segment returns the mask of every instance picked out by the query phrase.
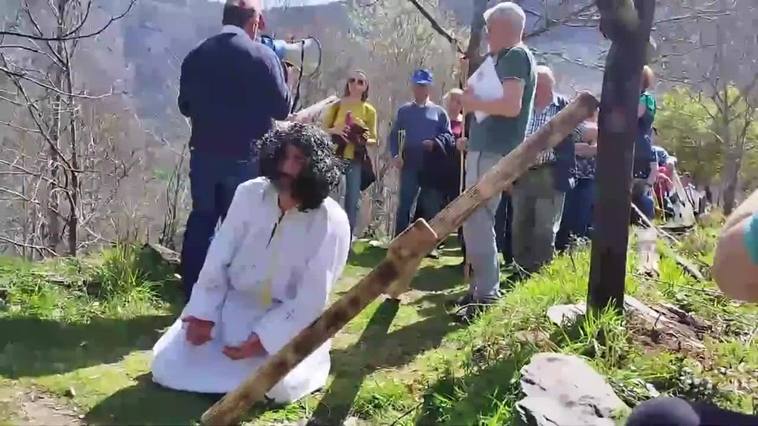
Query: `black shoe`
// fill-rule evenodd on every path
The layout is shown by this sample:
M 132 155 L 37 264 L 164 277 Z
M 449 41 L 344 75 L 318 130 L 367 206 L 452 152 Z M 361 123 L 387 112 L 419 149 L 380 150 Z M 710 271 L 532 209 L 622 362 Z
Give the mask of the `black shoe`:
M 457 299 L 449 301 L 445 304 L 450 308 L 461 308 L 466 306 L 472 303 L 473 301 L 473 295 L 467 293 L 463 296 Z
M 425 256 L 428 258 L 434 259 L 436 260 L 440 258 L 439 250 L 435 249 Z
M 469 324 L 473 322 L 476 318 L 493 305 L 495 301 L 488 301 L 483 301 L 473 302 L 466 306 L 461 308 L 454 313 L 454 320 L 460 323 Z

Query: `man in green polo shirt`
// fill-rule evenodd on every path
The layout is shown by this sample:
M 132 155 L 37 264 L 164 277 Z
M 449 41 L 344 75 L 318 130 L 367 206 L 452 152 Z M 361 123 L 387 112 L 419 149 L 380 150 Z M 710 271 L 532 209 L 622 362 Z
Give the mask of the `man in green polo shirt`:
M 492 7 L 484 13 L 489 46 L 489 55 L 495 62 L 495 69 L 502 83 L 503 94 L 499 99 L 483 100 L 476 97 L 469 87 L 465 91 L 462 100 L 464 108 L 467 112 L 480 111 L 488 115 L 480 122 L 473 120 L 468 141 L 463 139 L 458 142 L 458 149 L 468 151 L 466 163 L 466 187 L 474 186 L 482 176 L 502 158 L 523 141 L 533 105 L 536 80 L 535 62 L 532 53 L 522 41 L 526 17 L 520 6 L 511 2 L 503 2 Z M 458 311 L 459 320 L 469 322 L 482 307 L 492 304 L 499 296 L 499 269 L 494 228 L 495 213 L 501 197 L 497 196 L 489 200 L 487 204 L 476 210 L 464 224 L 463 231 L 467 249 L 467 258 L 471 262 L 473 278 L 467 295 L 456 301 L 456 305 L 467 308 Z

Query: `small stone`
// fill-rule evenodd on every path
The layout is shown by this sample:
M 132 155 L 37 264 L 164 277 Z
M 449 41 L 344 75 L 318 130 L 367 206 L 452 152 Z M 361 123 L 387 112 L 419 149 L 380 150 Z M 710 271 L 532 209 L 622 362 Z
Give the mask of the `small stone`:
M 69 387 L 64 393 L 64 396 L 71 398 L 77 397 L 76 396 L 76 392 L 74 388 L 73 387 Z
M 586 313 L 586 306 L 583 302 L 578 304 L 555 305 L 548 308 L 547 313 L 548 318 L 555 324 L 562 327 L 575 323 L 578 318 Z
M 516 407 L 523 421 L 530 426 L 615 426 L 615 416 L 629 409 L 614 392 L 608 383 L 583 360 L 576 356 L 554 353 L 540 353 L 533 356 L 529 364 L 521 369 L 521 388 L 526 397 L 517 403 Z

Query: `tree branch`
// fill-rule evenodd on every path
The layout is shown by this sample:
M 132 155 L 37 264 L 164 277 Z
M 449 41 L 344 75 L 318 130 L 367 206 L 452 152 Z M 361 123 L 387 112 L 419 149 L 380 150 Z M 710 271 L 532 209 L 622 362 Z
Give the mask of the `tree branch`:
M 0 66 L 0 70 L 7 75 L 30 82 L 40 87 L 63 96 L 94 100 L 102 99 L 112 95 L 112 91 L 106 94 L 93 96 L 94 95 L 89 95 L 70 93 L 64 91 L 28 76 L 26 73 L 14 71 L 4 66 Z
M 43 256 L 42 252 L 46 252 L 50 254 L 55 257 L 58 257 L 58 255 L 55 251 L 48 247 L 40 246 L 21 242 L 17 241 L 1 236 L 0 237 L 0 242 L 2 242 L 13 245 L 17 247 L 29 248 L 35 250 Z
M 86 22 L 84 19 L 76 29 L 58 37 L 49 37 L 12 31 L 0 31 L 0 36 L 12 36 L 24 38 L 32 40 L 47 41 L 64 41 L 75 40 L 94 37 L 104 32 L 110 25 L 126 16 L 131 10 L 136 2 L 136 0 L 130 0 L 128 7 L 119 15 L 111 17 L 106 24 L 97 30 L 86 34 L 76 34 Z
M 446 38 L 449 43 L 453 44 L 457 51 L 461 54 L 466 54 L 460 46 L 459 41 L 455 37 L 445 30 L 431 14 L 416 0 L 409 0 L 413 5 L 429 22 L 434 30 L 445 38 Z
M 524 39 L 527 39 L 539 36 L 549 31 L 553 28 L 557 26 L 563 25 L 570 21 L 587 12 L 595 8 L 594 1 L 573 12 L 558 20 L 548 20 L 543 27 L 526 34 L 525 33 Z

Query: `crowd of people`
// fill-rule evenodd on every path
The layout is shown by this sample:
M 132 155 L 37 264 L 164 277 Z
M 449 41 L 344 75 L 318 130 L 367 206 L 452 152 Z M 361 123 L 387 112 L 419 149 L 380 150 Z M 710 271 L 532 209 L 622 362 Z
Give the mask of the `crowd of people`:
M 369 100 L 369 75 L 358 69 L 349 75 L 340 100 L 326 111 L 320 127 L 295 122 L 273 123 L 290 117 L 294 74 L 271 49 L 256 41 L 263 23 L 260 0 L 228 0 L 223 11 L 223 29 L 190 52 L 181 65 L 179 109 L 192 123 L 190 173 L 192 208 L 185 233 L 180 270 L 188 302 L 177 320 L 155 345 L 152 369 L 154 381 L 172 389 L 209 393 L 228 393 L 318 317 L 327 306 L 330 291 L 345 266 L 356 229 L 361 193 L 375 178 L 367 147 L 379 143 L 377 128 L 380 118 Z M 415 215 L 430 219 L 462 191 L 475 185 L 494 165 L 568 105 L 568 99 L 555 91 L 555 73 L 547 66 L 538 64 L 523 38 L 526 16 L 519 5 L 504 1 L 484 13 L 489 50 L 503 92 L 495 99 L 481 99 L 470 87 L 445 94 L 441 107 L 430 100 L 434 77 L 428 69 L 418 69 L 410 75 L 411 100 L 397 110 L 387 139 L 388 154 L 400 177 L 395 233 L 403 232 Z M 473 274 L 467 294 L 453 303 L 458 321 L 468 322 L 500 298 L 500 252 L 519 278 L 534 273 L 551 260 L 556 250 L 566 250 L 574 239 L 586 238 L 591 230 L 597 144 L 597 117 L 595 113 L 554 148 L 544 151 L 514 185 L 473 212 L 459 231 L 466 262 Z M 650 91 L 653 71 L 644 67 L 634 165 L 634 203 L 651 218 L 658 165 L 652 142 L 656 102 Z M 266 396 L 280 402 L 294 401 L 326 384 L 330 366 L 328 340 L 284 377 Z M 464 114 L 476 111 L 487 115 L 485 119 L 464 120 Z

